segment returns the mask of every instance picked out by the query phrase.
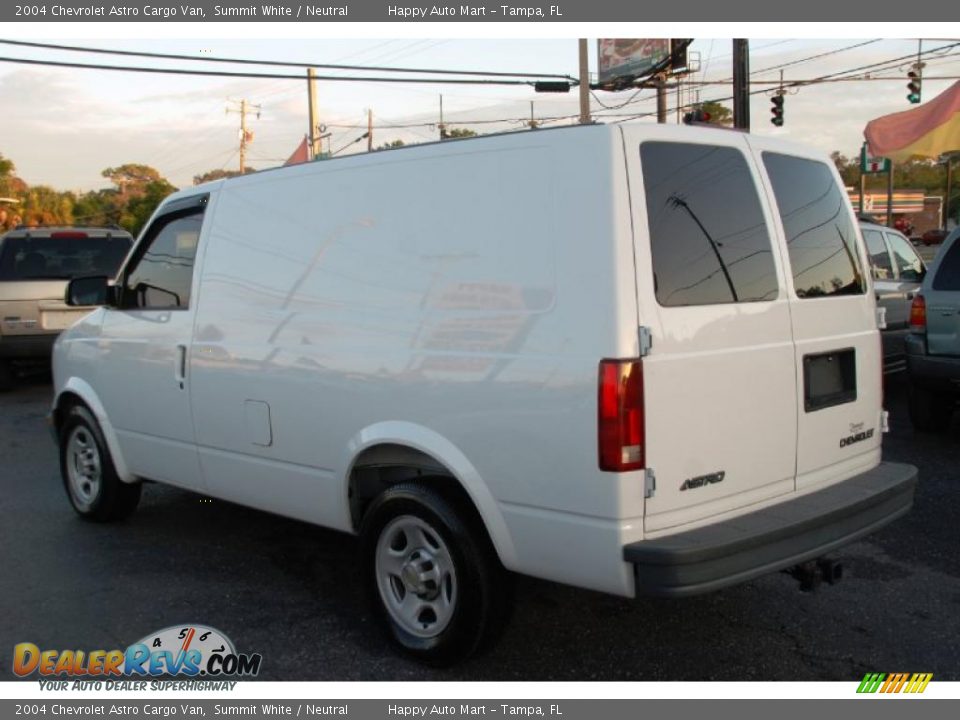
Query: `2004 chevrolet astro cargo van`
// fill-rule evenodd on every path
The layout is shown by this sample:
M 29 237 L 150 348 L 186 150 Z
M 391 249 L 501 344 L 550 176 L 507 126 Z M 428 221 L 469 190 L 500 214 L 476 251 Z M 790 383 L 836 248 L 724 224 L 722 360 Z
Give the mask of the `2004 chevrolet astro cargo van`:
M 450 662 L 490 640 L 505 615 L 507 570 L 619 595 L 681 596 L 704 592 L 813 560 L 890 522 L 910 509 L 916 468 L 881 462 L 881 344 L 867 258 L 845 192 L 828 158 L 800 147 L 729 131 L 638 124 L 582 127 L 481 137 L 301 165 L 189 188 L 163 202 L 114 280 L 79 278 L 67 289 L 70 302 L 104 304 L 62 335 L 55 348 L 54 421 L 66 491 L 78 514 L 98 521 L 124 517 L 135 508 L 145 478 L 360 535 L 363 575 L 385 625 L 402 648 L 427 661 Z

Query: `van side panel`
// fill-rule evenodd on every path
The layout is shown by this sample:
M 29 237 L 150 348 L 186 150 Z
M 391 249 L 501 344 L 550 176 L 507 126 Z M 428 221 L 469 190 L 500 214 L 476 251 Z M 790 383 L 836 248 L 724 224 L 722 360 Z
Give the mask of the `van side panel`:
M 504 518 L 487 528 L 506 527 L 517 557 L 503 557 L 511 569 L 617 593 L 630 592 L 618 521 L 627 495 L 639 515 L 643 489 L 636 476 L 601 473 L 597 467 L 596 393 L 599 359 L 636 353 L 636 308 L 631 264 L 623 262 L 627 215 L 614 218 L 614 159 L 619 151 L 610 129 L 598 127 L 569 142 L 567 133 L 494 137 L 369 155 L 237 179 L 224 185 L 205 261 L 191 364 L 194 414 L 203 469 L 211 494 L 343 530 L 352 530 L 345 491 L 350 462 L 346 449 L 366 428 L 388 421 L 444 438 L 475 468 Z M 570 543 L 569 526 L 585 541 Z M 455 472 L 454 461 L 436 457 Z M 554 517 L 544 530 L 540 516 Z

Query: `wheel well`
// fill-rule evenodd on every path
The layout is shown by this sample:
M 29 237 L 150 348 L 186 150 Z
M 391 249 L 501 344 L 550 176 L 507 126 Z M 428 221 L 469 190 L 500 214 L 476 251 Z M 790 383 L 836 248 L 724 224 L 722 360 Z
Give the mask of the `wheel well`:
M 54 428 L 58 436 L 64 419 L 70 407 L 77 405 L 88 407 L 80 396 L 72 392 L 67 391 L 62 393 L 52 414 Z
M 381 444 L 366 449 L 357 458 L 350 474 L 348 490 L 352 525 L 355 530 L 359 528 L 362 519 L 371 501 L 387 488 L 402 482 L 416 481 L 426 483 L 451 499 L 459 502 L 474 518 L 482 523 L 481 517 L 468 493 L 460 482 L 448 468 L 429 455 L 413 448 L 396 444 Z

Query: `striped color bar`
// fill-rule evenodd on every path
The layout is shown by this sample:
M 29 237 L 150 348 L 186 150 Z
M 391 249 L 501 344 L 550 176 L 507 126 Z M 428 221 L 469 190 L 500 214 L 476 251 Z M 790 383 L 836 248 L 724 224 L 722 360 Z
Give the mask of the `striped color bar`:
M 932 673 L 866 673 L 856 692 L 869 694 L 874 693 L 909 693 L 914 694 L 923 693 L 932 678 Z

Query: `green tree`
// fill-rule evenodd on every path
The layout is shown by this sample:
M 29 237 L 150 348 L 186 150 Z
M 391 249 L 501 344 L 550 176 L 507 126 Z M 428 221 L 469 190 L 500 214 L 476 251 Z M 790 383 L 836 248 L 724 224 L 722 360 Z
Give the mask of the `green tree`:
M 454 129 L 447 131 L 446 137 L 451 139 L 458 138 L 468 138 L 477 136 L 476 132 L 472 130 L 464 128 L 454 128 Z
M 146 185 L 163 179 L 159 171 L 149 166 L 135 163 L 129 163 L 113 168 L 107 168 L 101 173 L 103 177 L 107 178 L 114 184 L 121 195 L 144 193 Z
M 404 140 L 397 139 L 390 142 L 382 144 L 373 149 L 376 151 L 397 148 L 405 146 Z
M 721 126 L 731 126 L 733 123 L 733 117 L 732 110 L 723 105 L 717 101 L 708 101 L 700 104 L 700 109 L 704 112 L 710 115 L 709 123 Z
M 62 193 L 47 186 L 34 186 L 29 188 L 23 197 L 18 211 L 22 218 L 22 222 L 27 225 L 69 225 L 74 223 L 73 206 L 73 196 L 69 193 Z
M 195 186 L 207 182 L 214 181 L 220 179 L 226 179 L 236 177 L 242 174 L 236 170 L 225 170 L 221 168 L 209 171 L 193 177 L 193 182 Z M 243 174 L 248 174 L 256 172 L 255 168 L 246 167 Z
M 120 225 L 137 237 L 155 210 L 166 197 L 178 189 L 162 178 L 156 181 L 148 183 L 144 189 L 143 193 L 129 200 L 120 219 Z

